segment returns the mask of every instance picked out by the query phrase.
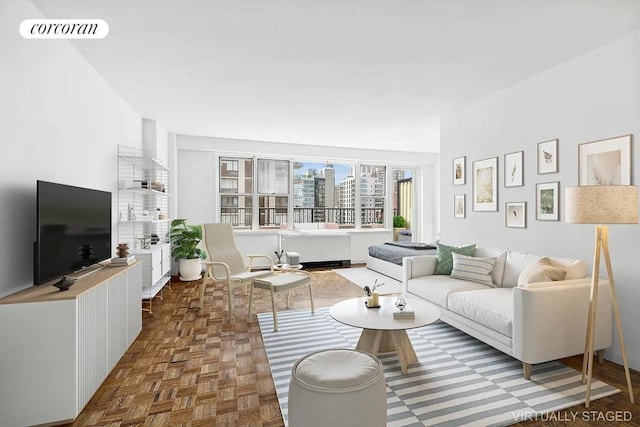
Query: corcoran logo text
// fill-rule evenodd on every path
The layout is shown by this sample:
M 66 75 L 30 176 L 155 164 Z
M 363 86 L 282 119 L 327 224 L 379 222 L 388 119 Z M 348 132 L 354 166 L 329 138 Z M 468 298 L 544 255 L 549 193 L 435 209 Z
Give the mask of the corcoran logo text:
M 109 26 L 104 20 L 98 19 L 26 19 L 20 25 L 20 33 L 24 38 L 33 39 L 100 39 L 105 37 L 109 31 Z

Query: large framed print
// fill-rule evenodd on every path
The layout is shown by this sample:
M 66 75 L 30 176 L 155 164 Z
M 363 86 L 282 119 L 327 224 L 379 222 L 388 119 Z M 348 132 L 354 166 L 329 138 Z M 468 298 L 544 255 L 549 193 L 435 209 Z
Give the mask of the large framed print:
M 524 185 L 523 167 L 524 163 L 523 159 L 524 155 L 524 151 L 513 152 L 515 153 L 504 154 L 504 177 L 503 182 L 505 187 L 516 187 Z
M 454 195 L 454 217 L 457 218 L 465 218 L 466 214 L 466 201 L 465 194 L 457 194 L 459 195 Z
M 536 184 L 536 219 L 538 220 L 559 221 L 559 182 L 549 182 L 547 183 L 540 183 Z
M 466 182 L 466 158 L 467 157 L 464 156 L 453 159 L 452 172 L 453 170 L 453 185 L 464 185 Z
M 537 156 L 538 174 L 558 173 L 558 139 L 555 139 L 538 143 Z
M 498 157 L 490 158 L 473 162 L 473 211 L 498 211 Z
M 526 228 L 526 202 L 507 202 L 505 205 L 505 226 L 512 228 Z
M 580 144 L 578 147 L 579 157 L 579 186 L 598 185 L 631 185 L 631 134 L 603 140 Z

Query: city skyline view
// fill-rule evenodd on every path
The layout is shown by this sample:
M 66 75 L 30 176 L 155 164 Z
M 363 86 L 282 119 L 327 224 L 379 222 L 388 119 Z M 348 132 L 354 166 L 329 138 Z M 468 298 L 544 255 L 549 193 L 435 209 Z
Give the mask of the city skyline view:
M 338 183 L 350 175 L 351 171 L 351 165 L 339 164 L 334 163 L 330 163 L 334 169 L 335 173 L 335 179 L 336 183 Z M 303 165 L 294 173 L 299 174 L 305 174 L 309 170 L 314 168 L 320 174 L 321 169 L 327 166 L 327 163 L 309 162 L 299 162 Z

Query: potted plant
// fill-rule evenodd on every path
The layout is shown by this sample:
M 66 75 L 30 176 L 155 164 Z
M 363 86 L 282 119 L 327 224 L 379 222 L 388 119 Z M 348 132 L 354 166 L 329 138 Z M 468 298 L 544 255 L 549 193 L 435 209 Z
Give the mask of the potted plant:
M 179 262 L 179 269 L 180 279 L 185 281 L 198 280 L 201 276 L 201 260 L 206 259 L 207 255 L 205 251 L 197 247 L 202 239 L 202 228 L 198 225 L 188 225 L 186 219 L 174 219 L 171 223 L 171 228 L 169 232 L 169 237 L 172 247 L 171 253 L 175 260 Z
M 393 240 L 396 241 L 398 240 L 398 232 L 406 229 L 406 222 L 405 218 L 401 215 L 396 215 L 394 216 L 393 217 L 393 226 L 394 230 L 393 235 Z

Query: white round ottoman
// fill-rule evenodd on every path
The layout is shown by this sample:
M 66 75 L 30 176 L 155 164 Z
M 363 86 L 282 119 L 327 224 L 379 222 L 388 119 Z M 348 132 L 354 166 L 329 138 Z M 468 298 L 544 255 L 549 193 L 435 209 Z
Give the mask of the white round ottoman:
M 387 417 L 386 388 L 382 364 L 376 357 L 362 351 L 342 349 L 330 349 L 309 354 L 297 361 L 293 366 L 288 395 L 288 421 L 290 427 L 330 427 L 385 426 Z

